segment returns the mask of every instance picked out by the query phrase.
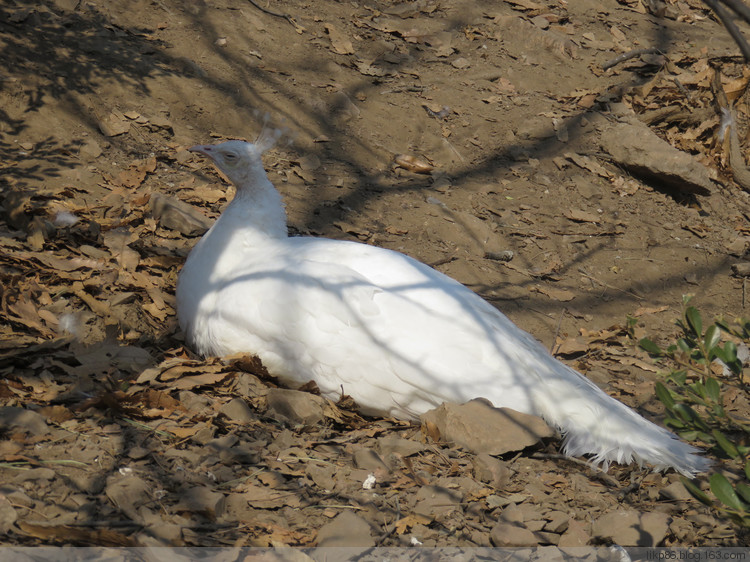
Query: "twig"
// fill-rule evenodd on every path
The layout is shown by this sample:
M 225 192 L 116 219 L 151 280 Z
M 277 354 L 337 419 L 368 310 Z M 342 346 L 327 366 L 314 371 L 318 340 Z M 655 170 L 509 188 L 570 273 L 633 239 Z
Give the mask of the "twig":
M 620 55 L 606 62 L 602 65 L 602 69 L 606 70 L 632 58 L 646 54 L 663 54 L 658 48 L 652 47 L 653 48 L 636 49 Z
M 590 280 L 593 283 L 597 283 L 606 288 L 618 291 L 632 296 L 639 300 L 643 300 L 645 298 L 630 291 L 613 286 L 598 279 L 589 274 L 581 268 L 579 268 L 578 271 L 580 273 Z
M 585 467 L 591 470 L 593 477 L 599 479 L 608 485 L 617 488 L 620 486 L 618 481 L 596 466 L 588 462 L 561 454 L 537 453 L 533 453 L 531 458 L 541 459 L 566 460 Z
M 710 7 L 730 34 L 740 49 L 746 61 L 750 61 L 750 46 L 732 19 L 729 13 L 723 8 L 718 0 L 704 0 L 704 3 Z M 721 0 L 746 21 L 750 22 L 750 12 L 745 6 L 741 6 L 733 0 Z
M 301 26 L 290 16 L 286 14 L 275 12 L 264 7 L 260 5 L 254 0 L 248 0 L 251 4 L 259 10 L 269 15 L 287 20 L 290 24 L 294 26 L 297 33 L 302 33 L 305 29 Z

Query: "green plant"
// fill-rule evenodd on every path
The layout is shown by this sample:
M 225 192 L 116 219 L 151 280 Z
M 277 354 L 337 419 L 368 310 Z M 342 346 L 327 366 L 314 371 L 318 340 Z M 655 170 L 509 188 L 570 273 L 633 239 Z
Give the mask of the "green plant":
M 745 459 L 744 474 L 747 482 L 738 482 L 733 485 L 723 474 L 715 473 L 709 477 L 710 490 L 719 501 L 718 505 L 694 483 L 686 478 L 681 479 L 687 490 L 698 500 L 717 509 L 741 525 L 750 527 L 750 461 L 746 461 L 750 448 L 745 444 L 750 436 L 750 427 L 727 414 L 723 404 L 721 378 L 733 378 L 744 387 L 742 362 L 737 358 L 737 346 L 733 340 L 750 342 L 750 321 L 742 319 L 732 324 L 720 319 L 703 329 L 703 320 L 699 311 L 689 304 L 692 297 L 684 295 L 682 317 L 676 322 L 682 332 L 676 343 L 663 349 L 649 338 L 643 338 L 638 341 L 639 346 L 668 367 L 664 373 L 665 381 L 656 383 L 655 393 L 666 409 L 665 423 L 684 439 L 691 441 L 699 440 L 710 446 L 716 454 L 739 462 Z M 628 319 L 628 333 L 634 337 L 634 319 Z M 733 338 L 721 344 L 722 332 Z

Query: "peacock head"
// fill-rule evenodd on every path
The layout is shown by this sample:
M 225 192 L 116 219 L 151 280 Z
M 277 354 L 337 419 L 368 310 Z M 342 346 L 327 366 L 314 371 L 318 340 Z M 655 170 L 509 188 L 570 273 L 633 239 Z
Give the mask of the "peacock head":
M 265 174 L 261 159 L 262 150 L 255 144 L 237 140 L 233 140 L 214 145 L 198 145 L 191 147 L 189 151 L 200 153 L 209 157 L 224 175 L 228 178 L 238 187 L 245 185 L 258 174 Z

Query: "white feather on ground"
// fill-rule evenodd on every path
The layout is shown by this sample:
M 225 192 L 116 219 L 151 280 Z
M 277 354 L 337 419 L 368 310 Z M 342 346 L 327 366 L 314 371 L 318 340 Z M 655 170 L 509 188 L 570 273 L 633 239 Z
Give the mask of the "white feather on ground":
M 314 379 L 323 395 L 336 400 L 342 390 L 359 404 L 363 412 L 412 419 L 446 401 L 461 403 L 482 396 L 495 405 L 541 416 L 564 435 L 564 452 L 570 456 L 590 454 L 595 462 L 648 463 L 658 470 L 671 467 L 689 476 L 710 466 L 697 450 L 604 393 L 589 380 L 550 355 L 541 344 L 472 291 L 447 276 L 401 253 L 357 243 L 317 238 L 287 236 L 286 215 L 281 197 L 269 180 L 260 161 L 263 147 L 237 140 L 215 145 L 194 146 L 191 150 L 207 155 L 237 187 L 236 197 L 192 251 L 178 279 L 177 306 L 180 324 L 189 344 L 202 355 L 222 356 L 242 352 L 258 355 L 268 371 L 292 387 Z

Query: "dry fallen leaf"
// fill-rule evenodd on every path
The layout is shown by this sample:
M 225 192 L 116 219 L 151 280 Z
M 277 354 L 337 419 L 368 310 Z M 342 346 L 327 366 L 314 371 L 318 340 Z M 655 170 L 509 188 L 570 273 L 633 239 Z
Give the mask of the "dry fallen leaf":
M 395 162 L 396 166 L 416 173 L 427 174 L 431 173 L 434 167 L 426 161 L 420 158 L 414 156 L 401 154 L 395 157 Z
M 352 43 L 345 35 L 330 24 L 326 24 L 325 29 L 329 36 L 331 42 L 332 48 L 335 53 L 343 55 L 354 54 L 355 51 Z
M 578 222 L 600 223 L 602 219 L 598 215 L 584 211 L 576 209 L 571 209 L 563 212 L 563 216 L 573 221 Z

